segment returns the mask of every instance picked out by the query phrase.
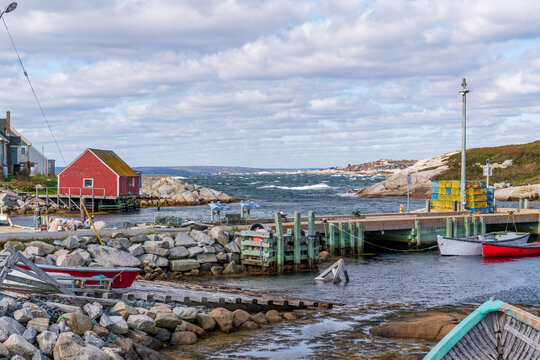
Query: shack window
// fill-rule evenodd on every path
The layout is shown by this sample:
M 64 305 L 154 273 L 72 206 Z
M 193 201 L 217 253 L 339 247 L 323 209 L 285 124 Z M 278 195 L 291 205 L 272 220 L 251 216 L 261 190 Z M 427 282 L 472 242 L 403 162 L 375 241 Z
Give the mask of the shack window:
M 93 186 L 93 179 L 84 179 L 83 187 L 88 188 L 94 187 Z
M 25 155 L 25 151 L 26 151 L 25 147 L 21 147 L 21 155 Z

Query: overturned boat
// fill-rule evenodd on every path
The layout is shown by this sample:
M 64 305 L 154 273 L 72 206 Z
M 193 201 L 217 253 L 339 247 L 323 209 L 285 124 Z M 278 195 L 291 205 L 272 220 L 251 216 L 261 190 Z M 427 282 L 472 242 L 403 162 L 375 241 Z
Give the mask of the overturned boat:
M 524 244 L 528 241 L 530 233 L 520 232 L 492 232 L 481 235 L 459 238 L 454 238 L 437 235 L 437 241 L 439 249 L 441 255 L 473 255 L 480 256 L 482 253 L 482 244 L 503 244 L 507 245 Z
M 464 319 L 453 329 L 425 356 L 423 360 L 458 359 L 514 360 L 521 359 L 540 359 L 540 318 L 516 307 L 497 300 L 488 300 Z

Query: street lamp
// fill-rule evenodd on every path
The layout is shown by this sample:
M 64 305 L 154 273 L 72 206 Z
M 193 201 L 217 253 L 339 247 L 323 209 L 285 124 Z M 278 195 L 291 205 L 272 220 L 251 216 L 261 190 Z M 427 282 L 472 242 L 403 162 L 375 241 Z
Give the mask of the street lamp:
M 0 19 L 1 19 L 4 13 L 8 13 L 13 11 L 17 8 L 17 4 L 16 2 L 12 2 L 7 6 L 5 10 L 0 13 Z

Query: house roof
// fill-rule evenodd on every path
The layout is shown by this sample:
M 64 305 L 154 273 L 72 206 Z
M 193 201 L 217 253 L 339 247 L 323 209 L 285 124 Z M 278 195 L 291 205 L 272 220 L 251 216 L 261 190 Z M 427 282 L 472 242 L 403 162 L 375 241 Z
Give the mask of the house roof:
M 137 177 L 140 175 L 136 172 L 116 154 L 112 150 L 107 150 L 95 149 L 89 148 L 88 150 L 92 152 L 95 155 L 112 170 L 119 176 L 133 176 Z
M 10 131 L 16 136 L 20 137 L 22 141 L 26 143 L 27 146 L 31 146 L 31 142 L 26 139 L 22 134 L 13 128 L 10 128 Z

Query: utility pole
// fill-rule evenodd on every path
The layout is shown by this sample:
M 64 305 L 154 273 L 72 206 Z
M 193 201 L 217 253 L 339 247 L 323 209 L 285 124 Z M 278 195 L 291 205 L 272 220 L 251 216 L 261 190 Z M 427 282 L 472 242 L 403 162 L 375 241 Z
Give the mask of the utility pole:
M 467 85 L 465 77 L 462 80 L 462 90 L 459 92 L 462 96 L 462 131 L 461 154 L 461 180 L 460 184 L 461 202 L 461 210 L 465 210 L 466 204 L 466 188 L 465 184 L 466 180 L 466 94 L 470 92 L 466 88 Z

